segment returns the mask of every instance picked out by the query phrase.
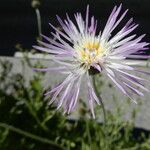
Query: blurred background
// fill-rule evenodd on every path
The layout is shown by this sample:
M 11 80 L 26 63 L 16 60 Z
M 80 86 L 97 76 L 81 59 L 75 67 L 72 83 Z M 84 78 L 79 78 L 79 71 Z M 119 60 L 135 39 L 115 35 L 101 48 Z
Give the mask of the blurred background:
M 87 4 L 90 4 L 90 9 L 91 15 L 95 15 L 99 22 L 100 28 L 103 28 L 112 9 L 116 5 L 123 3 L 123 8 L 124 10 L 128 8 L 130 10 L 127 15 L 126 19 L 133 17 L 136 23 L 140 23 L 140 26 L 136 32 L 139 34 L 148 33 L 145 39 L 147 42 L 150 35 L 149 31 L 150 23 L 150 0 L 122 0 L 124 1 L 116 0 L 78 0 L 41 0 L 41 5 L 39 8 L 41 13 L 42 23 L 42 33 L 48 36 L 50 35 L 51 30 L 48 24 L 50 22 L 57 26 L 56 15 L 57 14 L 63 18 L 67 11 L 73 18 L 73 14 L 78 11 L 82 12 L 84 14 Z M 0 0 L 0 55 L 8 56 L 12 56 L 16 50 L 15 46 L 18 42 L 24 46 L 22 47 L 31 48 L 36 42 L 36 38 L 38 35 L 36 15 L 34 10 L 31 6 L 31 0 Z

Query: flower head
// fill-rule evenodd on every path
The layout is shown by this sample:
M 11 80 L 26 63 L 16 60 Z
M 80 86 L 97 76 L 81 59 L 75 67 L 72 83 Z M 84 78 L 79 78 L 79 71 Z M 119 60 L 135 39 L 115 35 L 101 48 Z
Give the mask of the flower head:
M 136 34 L 131 34 L 132 31 L 136 29 L 138 25 L 133 23 L 132 17 L 113 37 L 112 33 L 120 23 L 125 16 L 128 10 L 121 14 L 121 10 L 122 6 L 117 7 L 115 6 L 109 18 L 103 31 L 97 32 L 97 21 L 94 17 L 89 17 L 89 6 L 87 7 L 85 21 L 80 13 L 75 14 L 75 18 L 76 24 L 71 20 L 67 14 L 66 20 L 62 20 L 57 15 L 57 18 L 63 30 L 63 31 L 58 30 L 57 28 L 50 24 L 50 26 L 55 30 L 52 34 L 56 40 L 53 40 L 45 36 L 43 36 L 50 44 L 40 41 L 38 42 L 43 46 L 33 46 L 38 50 L 48 52 L 51 56 L 52 61 L 56 62 L 61 66 L 54 68 L 48 68 L 36 69 L 42 71 L 55 71 L 66 74 L 64 81 L 45 94 L 46 95 L 52 94 L 52 97 L 49 103 L 50 104 L 55 101 L 57 105 L 57 108 L 63 107 L 65 112 L 69 113 L 74 110 L 77 104 L 77 100 L 81 89 L 80 88 L 82 78 L 86 78 L 86 83 L 89 106 L 94 118 L 94 103 L 100 104 L 100 100 L 95 93 L 89 72 L 90 68 L 95 68 L 99 73 L 103 70 L 106 74 L 124 94 L 134 101 L 135 101 L 131 93 L 133 93 L 141 96 L 144 94 L 138 90 L 137 86 L 144 90 L 149 91 L 142 85 L 141 81 L 145 80 L 139 77 L 132 74 L 132 72 L 140 71 L 134 68 L 130 62 L 123 60 L 127 57 L 144 57 L 141 55 L 132 55 L 147 49 L 146 46 L 149 44 L 145 42 L 141 42 L 142 38 L 146 35 L 141 35 L 140 37 L 136 37 Z M 148 58 L 150 56 L 144 56 Z M 58 97 L 59 93 L 61 95 Z

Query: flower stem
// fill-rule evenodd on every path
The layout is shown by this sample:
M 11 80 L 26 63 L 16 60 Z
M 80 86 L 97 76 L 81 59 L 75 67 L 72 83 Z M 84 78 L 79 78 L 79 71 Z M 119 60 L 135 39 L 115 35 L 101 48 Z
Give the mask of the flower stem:
M 11 125 L 9 125 L 5 123 L 0 122 L 0 127 L 8 129 L 19 134 L 23 135 L 27 137 L 38 141 L 42 143 L 48 144 L 55 147 L 60 149 L 63 150 L 65 149 L 52 141 L 46 138 L 41 137 L 30 133 L 17 128 Z
M 85 120 L 86 126 L 86 130 L 88 141 L 88 142 L 90 145 L 91 148 L 92 143 L 90 131 L 90 122 L 89 121 L 91 120 L 87 119 Z
M 40 12 L 38 8 L 35 9 L 35 10 L 37 18 L 38 29 L 39 37 L 41 37 L 42 32 L 41 23 L 41 19 Z
M 104 118 L 104 122 L 106 125 L 106 113 L 104 104 L 101 97 L 100 98 L 100 94 L 97 88 L 96 83 L 96 75 L 93 75 L 92 78 L 93 82 L 93 86 L 96 94 L 100 101 L 103 113 Z
M 29 102 L 25 101 L 25 103 L 26 105 L 29 110 L 29 111 L 33 117 L 36 121 L 39 126 L 45 131 L 46 131 L 47 133 L 48 129 L 44 124 L 41 124 L 41 122 L 37 115 L 32 107 Z

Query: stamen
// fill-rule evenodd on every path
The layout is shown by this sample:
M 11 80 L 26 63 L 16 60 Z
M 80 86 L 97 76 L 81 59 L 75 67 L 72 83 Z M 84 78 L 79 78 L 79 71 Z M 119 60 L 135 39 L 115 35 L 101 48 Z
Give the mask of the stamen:
M 74 48 L 77 49 L 77 53 L 79 54 L 79 61 L 80 61 L 85 64 L 89 66 L 91 66 L 91 64 L 96 63 L 99 59 L 100 56 L 102 56 L 104 51 L 103 50 L 101 47 L 98 39 L 93 37 L 92 38 L 88 37 L 89 38 L 84 39 L 81 41 L 76 45 L 74 45 Z

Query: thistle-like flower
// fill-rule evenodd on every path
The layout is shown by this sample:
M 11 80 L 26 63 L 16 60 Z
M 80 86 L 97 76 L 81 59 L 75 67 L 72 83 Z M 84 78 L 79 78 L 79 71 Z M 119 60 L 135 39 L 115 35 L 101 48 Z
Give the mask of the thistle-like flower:
M 121 14 L 121 10 L 122 6 L 117 7 L 115 6 L 112 12 L 109 17 L 105 27 L 103 31 L 97 32 L 97 21 L 94 17 L 89 17 L 89 6 L 87 6 L 85 21 L 80 13 L 75 13 L 75 24 L 66 14 L 66 20 L 61 20 L 61 18 L 57 16 L 58 21 L 63 31 L 59 30 L 51 24 L 49 25 L 55 30 L 52 34 L 56 40 L 51 39 L 45 36 L 42 37 L 50 43 L 38 41 L 42 46 L 34 46 L 34 48 L 41 51 L 46 52 L 51 56 L 51 60 L 57 62 L 59 66 L 52 68 L 47 68 L 35 69 L 41 71 L 55 71 L 61 73 L 66 74 L 66 77 L 63 82 L 58 85 L 46 93 L 45 95 L 52 95 L 49 104 L 56 102 L 57 108 L 63 107 L 65 113 L 69 113 L 75 109 L 77 104 L 77 100 L 81 89 L 80 86 L 83 78 L 86 78 L 86 83 L 89 106 L 91 110 L 93 117 L 95 117 L 94 110 L 94 103 L 100 104 L 100 100 L 96 94 L 94 90 L 93 85 L 89 71 L 94 68 L 96 70 L 100 73 L 104 71 L 106 75 L 110 78 L 121 91 L 132 100 L 136 102 L 132 96 L 132 92 L 133 93 L 143 97 L 143 93 L 139 91 L 138 87 L 143 90 L 148 91 L 141 82 L 145 80 L 139 77 L 132 74 L 134 72 L 147 73 L 137 69 L 129 62 L 124 60 L 128 57 L 133 58 L 146 57 L 148 58 L 150 56 L 144 56 L 140 54 L 140 52 L 145 50 L 149 48 L 145 47 L 149 44 L 145 42 L 141 42 L 142 38 L 146 35 L 141 35 L 140 37 L 136 37 L 136 34 L 131 34 L 132 31 L 136 29 L 138 25 L 133 23 L 132 17 L 113 37 L 112 33 L 120 23 L 125 16 L 128 10 Z M 139 52 L 139 55 L 134 55 Z

